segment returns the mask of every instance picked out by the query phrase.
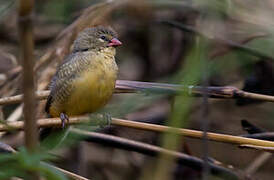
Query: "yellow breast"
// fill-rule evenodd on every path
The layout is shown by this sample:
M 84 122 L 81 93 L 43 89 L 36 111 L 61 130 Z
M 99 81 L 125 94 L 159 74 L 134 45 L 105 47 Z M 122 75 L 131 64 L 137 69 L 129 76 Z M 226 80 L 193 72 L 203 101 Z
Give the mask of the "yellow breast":
M 97 57 L 93 57 L 92 62 L 89 68 L 80 74 L 73 82 L 73 90 L 67 100 L 62 106 L 63 111 L 69 116 L 78 115 L 86 113 L 90 113 L 94 112 L 103 106 L 108 102 L 112 95 L 114 91 L 117 74 L 118 69 L 113 56 L 109 56 L 105 53 L 100 53 Z M 59 116 L 61 112 L 57 109 L 52 108 L 51 115 L 55 116 Z

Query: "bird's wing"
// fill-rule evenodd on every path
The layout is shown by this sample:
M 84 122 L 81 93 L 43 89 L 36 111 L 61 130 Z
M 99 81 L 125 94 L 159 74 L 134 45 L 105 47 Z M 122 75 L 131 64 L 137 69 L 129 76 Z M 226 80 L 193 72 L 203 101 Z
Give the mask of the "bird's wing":
M 56 91 L 57 90 L 53 90 L 56 89 L 55 84 L 54 86 L 56 79 L 56 74 L 58 73 L 56 73 L 53 78 L 50 84 L 50 93 L 48 97 L 47 96 L 47 100 L 45 108 L 45 112 L 48 114 L 49 114 L 49 110 L 51 105 L 53 101 L 53 96 Z
M 84 65 L 81 65 L 81 57 L 80 53 L 75 53 L 77 54 L 72 54 L 65 59 L 63 63 L 59 67 L 50 84 L 50 94 L 48 97 L 45 109 L 46 112 L 49 113 L 49 110 L 53 102 L 56 100 L 60 103 L 65 102 L 68 97 L 73 89 L 73 82 L 79 73 L 80 72 L 84 70 L 84 69 L 88 67 Z M 88 57 L 91 58 L 93 57 Z

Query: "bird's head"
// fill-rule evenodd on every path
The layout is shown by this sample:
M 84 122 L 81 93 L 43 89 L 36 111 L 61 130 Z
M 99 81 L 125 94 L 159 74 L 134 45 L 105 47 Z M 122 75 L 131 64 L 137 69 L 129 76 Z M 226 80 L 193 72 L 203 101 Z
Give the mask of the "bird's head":
M 123 44 L 117 39 L 117 33 L 112 29 L 108 27 L 97 26 L 99 27 L 87 28 L 80 33 L 74 43 L 73 52 L 85 51 L 94 50 L 100 50 L 106 48 L 114 48 Z

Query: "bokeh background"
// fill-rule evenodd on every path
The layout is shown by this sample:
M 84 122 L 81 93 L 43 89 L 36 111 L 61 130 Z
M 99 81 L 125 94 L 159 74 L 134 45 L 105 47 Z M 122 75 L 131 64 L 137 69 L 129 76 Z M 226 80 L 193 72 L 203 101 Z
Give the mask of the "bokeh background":
M 98 25 L 112 26 L 118 33 L 123 45 L 117 49 L 116 61 L 119 67 L 119 79 L 168 83 L 187 85 L 232 86 L 251 92 L 270 95 L 274 95 L 273 52 L 273 34 L 274 2 L 270 0 L 259 1 L 249 0 L 202 0 L 186 0 L 182 1 L 170 0 L 113 1 L 61 0 L 36 0 L 33 18 L 35 49 L 35 76 L 38 90 L 46 90 L 51 78 L 58 66 L 71 49 L 71 44 L 79 31 L 86 27 Z M 112 100 L 102 111 L 107 112 L 113 117 L 157 124 L 169 125 L 193 129 L 202 130 L 204 125 L 208 127 L 208 131 L 236 135 L 242 135 L 247 133 L 242 128 L 240 121 L 244 119 L 268 131 L 274 129 L 273 116 L 274 118 L 273 104 L 242 99 L 234 100 L 209 98 L 206 103 L 202 97 L 191 97 L 155 94 L 150 92 L 134 94 L 115 94 Z M 54 149 L 50 153 L 56 156 L 52 162 L 63 168 L 71 171 L 90 179 L 107 180 L 153 179 L 159 171 L 159 159 L 133 152 L 105 146 L 101 144 L 77 140 Z M 22 93 L 20 68 L 19 43 L 17 25 L 16 0 L 8 1 L 0 0 L 0 96 L 5 97 Z M 271 155 L 256 171 L 250 173 L 249 168 L 262 153 L 261 151 L 246 149 L 224 143 L 208 142 L 208 156 L 222 163 L 224 167 L 229 167 L 242 174 L 244 178 L 257 179 L 273 179 L 274 160 Z M 167 138 L 162 134 L 112 126 L 96 131 L 160 146 L 167 147 L 172 138 Z M 175 145 L 170 147 L 191 155 L 202 158 L 204 154 L 204 146 L 202 140 L 175 137 Z M 202 179 L 202 173 L 194 170 L 189 167 L 179 166 L 174 161 L 169 166 L 168 176 L 161 179 Z M 1 106 L 1 120 L 6 121 L 22 120 L 22 104 Z M 12 132 L 1 137 L 0 141 L 8 144 L 15 148 L 20 148 L 23 144 L 22 138 L 23 133 Z M 38 107 L 37 118 L 46 117 L 44 110 L 45 101 L 40 101 Z M 219 179 L 210 175 L 207 179 Z

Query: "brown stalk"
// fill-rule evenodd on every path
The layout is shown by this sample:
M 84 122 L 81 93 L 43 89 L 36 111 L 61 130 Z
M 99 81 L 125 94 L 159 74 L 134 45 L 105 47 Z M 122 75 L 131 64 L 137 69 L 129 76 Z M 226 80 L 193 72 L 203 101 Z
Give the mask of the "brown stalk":
M 254 145 L 247 144 L 243 144 L 238 147 L 243 148 L 248 148 L 257 150 L 264 151 L 272 153 L 274 153 L 274 147 L 266 147 Z
M 274 102 L 274 96 L 265 95 L 253 93 L 246 92 L 239 89 L 235 87 L 228 86 L 220 87 L 215 87 L 211 86 L 207 87 L 193 86 L 187 86 L 172 84 L 162 83 L 158 83 L 140 82 L 136 81 L 116 80 L 116 86 L 115 93 L 126 93 L 147 92 L 165 94 L 181 95 L 197 96 L 201 96 L 205 93 L 212 98 L 226 98 L 230 99 L 245 98 L 269 102 Z M 22 102 L 22 95 L 17 95 L 15 96 L 0 98 L 0 105 L 13 104 Z M 49 91 L 36 91 L 36 99 L 41 100 L 46 99 L 49 94 Z
M 139 142 L 128 139 L 100 133 L 92 132 L 87 131 L 74 128 L 71 128 L 70 131 L 79 135 L 84 136 L 85 136 L 87 141 L 103 144 L 104 146 L 108 146 L 126 150 L 138 152 L 144 154 L 155 157 L 156 156 L 160 154 L 164 154 L 176 158 L 176 162 L 183 166 L 187 166 L 194 169 L 198 171 L 201 171 L 204 163 L 202 160 L 196 157 L 192 156 L 182 153 L 170 150 L 160 147 L 141 142 Z M 231 179 L 237 179 L 237 174 L 230 170 L 223 167 L 217 165 L 213 163 L 209 163 L 210 169 L 211 171 L 214 175 L 223 177 L 226 179 L 230 179 L 227 177 L 231 177 Z
M 174 133 L 188 137 L 200 139 L 204 138 L 203 137 L 203 132 L 201 131 L 187 129 L 179 128 L 174 128 L 166 126 L 152 124 L 136 122 L 125 120 L 120 119 L 116 119 L 112 118 L 112 124 L 115 125 L 132 128 L 146 130 L 157 132 L 169 132 Z M 220 133 L 214 133 L 208 132 L 207 134 L 208 140 L 213 141 L 227 143 L 237 145 L 245 144 L 257 146 L 268 147 L 274 147 L 274 142 L 261 140 L 257 141 L 256 139 L 247 138 L 243 138 L 238 136 L 219 134 Z
M 68 177 L 75 180 L 90 180 L 86 178 L 79 175 L 63 169 L 49 164 L 45 163 L 44 164 L 48 165 L 53 168 L 57 170 L 62 172 L 63 173 Z
M 23 92 L 24 96 L 23 97 L 24 107 L 25 127 L 25 131 L 26 135 L 25 142 L 28 150 L 32 151 L 36 148 L 37 144 L 37 128 L 35 120 L 35 109 L 36 105 L 35 92 L 34 76 L 33 69 L 34 65 L 33 58 L 33 51 L 34 47 L 33 34 L 32 15 L 32 11 L 34 4 L 34 0 L 22 0 L 19 2 L 18 15 L 19 15 L 18 20 L 19 31 L 21 46 L 21 52 L 23 72 Z
M 202 160 L 196 157 L 192 156 L 179 152 L 169 150 L 153 145 L 124 138 L 111 135 L 87 131 L 74 128 L 70 128 L 70 132 L 71 132 L 84 137 L 86 141 L 101 144 L 105 146 L 141 153 L 150 156 L 155 157 L 160 154 L 164 154 L 176 158 L 176 162 L 181 165 L 189 167 L 201 172 L 204 163 Z M 227 179 L 238 179 L 238 175 L 230 169 L 222 167 L 212 162 L 209 164 L 212 174 Z M 67 176 L 73 179 L 80 180 L 88 180 L 83 177 L 65 170 L 42 162 L 44 164 L 58 170 L 62 172 Z M 16 151 L 8 145 L 0 142 L 0 152 L 16 153 Z
M 33 37 L 33 29 L 32 12 L 34 5 L 34 0 L 20 0 L 18 10 L 18 24 L 20 40 L 21 43 L 20 52 L 22 58 L 23 76 L 23 92 L 24 96 L 23 97 L 24 107 L 23 111 L 25 119 L 24 127 L 25 133 L 25 143 L 28 151 L 32 152 L 36 149 L 38 142 L 38 135 L 36 122 L 35 117 L 36 109 L 35 88 L 34 79 L 33 66 L 34 68 L 33 55 L 34 44 Z M 31 179 L 39 179 L 39 172 L 30 172 Z
M 264 132 L 262 133 L 258 133 L 250 134 L 242 135 L 242 137 L 252 138 L 256 139 L 260 139 L 265 140 L 274 141 L 274 132 Z
M 191 138 L 202 139 L 203 135 L 202 131 L 186 129 L 182 128 L 174 128 L 166 126 L 146 123 L 137 122 L 115 118 L 112 118 L 111 124 L 114 125 L 125 127 L 150 131 L 161 133 L 165 132 L 176 133 L 176 134 Z M 248 138 L 237 136 L 215 133 L 207 132 L 208 140 L 213 141 L 231 144 L 238 145 L 250 145 L 255 147 L 265 147 L 274 148 L 274 142 L 263 140 Z M 59 118 L 47 118 L 45 119 L 39 119 L 37 122 L 38 127 L 61 127 L 62 123 Z M 15 130 L 23 130 L 24 125 L 24 121 L 15 121 L 17 122 L 12 122 L 4 124 L 0 124 L 0 132 L 3 132 Z M 84 123 L 89 123 L 93 122 L 88 114 L 83 116 L 71 117 L 67 124 L 69 125 Z
M 273 153 L 266 152 L 262 152 L 259 156 L 255 158 L 253 162 L 249 164 L 249 165 L 245 170 L 245 174 L 252 175 L 263 165 L 272 157 L 273 157 Z

